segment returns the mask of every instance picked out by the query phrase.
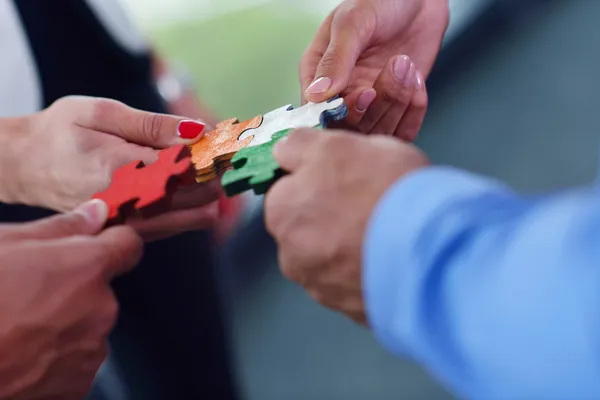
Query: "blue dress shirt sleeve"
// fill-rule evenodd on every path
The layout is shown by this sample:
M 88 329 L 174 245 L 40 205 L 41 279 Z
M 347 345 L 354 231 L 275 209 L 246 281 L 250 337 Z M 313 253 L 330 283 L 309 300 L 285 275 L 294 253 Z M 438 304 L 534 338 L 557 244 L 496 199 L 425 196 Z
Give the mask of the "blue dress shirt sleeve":
M 451 168 L 430 167 L 414 173 L 395 183 L 379 202 L 369 224 L 363 250 L 363 283 L 369 322 L 378 340 L 393 353 L 409 357 L 421 364 L 459 397 L 485 400 L 502 399 L 585 399 L 600 398 L 600 195 L 596 187 L 578 189 L 543 197 L 531 198 L 518 195 L 501 183 Z

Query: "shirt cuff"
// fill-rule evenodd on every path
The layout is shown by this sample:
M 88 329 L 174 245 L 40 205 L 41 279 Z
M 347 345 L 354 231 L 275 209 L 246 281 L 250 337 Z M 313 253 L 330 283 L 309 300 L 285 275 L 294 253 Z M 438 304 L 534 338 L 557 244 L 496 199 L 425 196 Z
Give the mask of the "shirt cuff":
M 363 246 L 363 291 L 369 324 L 380 343 L 389 350 L 400 355 L 406 355 L 408 347 L 414 353 L 422 329 L 419 312 L 425 305 L 432 268 L 445 240 L 452 236 L 451 232 L 458 224 L 450 218 L 436 218 L 458 201 L 475 197 L 492 192 L 513 193 L 510 189 L 498 182 L 450 167 L 426 167 L 397 180 L 387 191 L 376 206 L 369 222 Z

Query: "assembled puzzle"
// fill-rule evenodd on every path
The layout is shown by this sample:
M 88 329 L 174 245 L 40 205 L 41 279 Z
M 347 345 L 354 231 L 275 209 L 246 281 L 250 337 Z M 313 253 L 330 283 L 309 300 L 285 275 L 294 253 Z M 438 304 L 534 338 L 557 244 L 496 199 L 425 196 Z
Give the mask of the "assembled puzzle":
M 347 114 L 347 108 L 342 98 L 337 97 L 321 103 L 308 103 L 301 107 L 293 108 L 290 104 L 263 115 L 241 122 L 234 118 L 219 123 L 213 131 L 206 133 L 200 141 L 188 148 L 182 145 L 173 147 L 160 151 L 158 161 L 147 166 L 138 161 L 125 165 L 114 173 L 110 188 L 93 196 L 105 201 L 109 206 L 109 222 L 118 222 L 133 215 L 152 216 L 167 210 L 172 196 L 179 186 L 207 182 L 221 177 L 221 183 L 227 196 L 231 197 L 252 189 L 255 194 L 264 194 L 276 180 L 285 173 L 276 162 L 272 154 L 274 144 L 295 129 L 304 127 L 319 128 L 326 128 L 330 122 L 344 119 Z

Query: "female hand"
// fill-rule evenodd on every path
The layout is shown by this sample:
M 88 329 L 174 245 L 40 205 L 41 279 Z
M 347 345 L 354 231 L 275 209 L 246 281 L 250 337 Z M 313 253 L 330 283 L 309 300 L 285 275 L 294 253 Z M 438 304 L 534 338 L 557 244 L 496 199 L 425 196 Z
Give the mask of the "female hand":
M 160 149 L 177 144 L 192 144 L 202 137 L 204 125 L 198 121 L 185 120 L 179 117 L 145 112 L 131 108 L 122 103 L 113 100 L 83 97 L 68 97 L 60 100 L 42 112 L 19 119 L 19 124 L 12 123 L 17 132 L 0 132 L 8 148 L 5 153 L 12 172 L 9 176 L 3 176 L 10 195 L 7 201 L 48 208 L 57 211 L 68 211 L 89 199 L 92 195 L 107 188 L 116 169 L 136 159 L 148 164 L 156 161 Z M 219 185 L 215 184 L 198 185 L 175 193 L 172 211 L 153 219 L 131 222 L 146 239 L 154 239 L 192 230 L 206 228 L 214 223 L 217 217 L 216 201 L 221 193 Z
M 425 81 L 431 69 L 440 47 L 448 23 L 449 15 L 447 0 L 346 0 L 333 11 L 321 26 L 314 40 L 301 60 L 300 77 L 304 101 L 320 102 L 339 94 L 344 97 L 349 108 L 349 114 L 342 128 L 357 130 L 367 133 L 389 133 L 410 141 L 414 140 L 420 129 L 428 103 Z

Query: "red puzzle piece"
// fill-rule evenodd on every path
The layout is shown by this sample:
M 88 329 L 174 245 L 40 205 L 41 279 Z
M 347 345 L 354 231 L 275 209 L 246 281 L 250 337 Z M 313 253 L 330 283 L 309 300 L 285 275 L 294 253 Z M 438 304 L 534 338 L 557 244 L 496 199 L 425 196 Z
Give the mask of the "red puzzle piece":
M 172 195 L 179 186 L 195 183 L 195 171 L 191 162 L 190 150 L 184 144 L 159 151 L 159 159 L 146 167 L 142 161 L 136 161 L 128 164 L 115 171 L 111 184 L 108 189 L 93 196 L 106 202 L 109 207 L 109 214 L 108 218 L 110 223 L 121 222 L 126 218 L 139 213 L 144 217 L 154 216 L 169 209 Z

